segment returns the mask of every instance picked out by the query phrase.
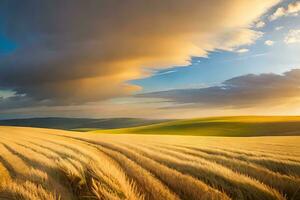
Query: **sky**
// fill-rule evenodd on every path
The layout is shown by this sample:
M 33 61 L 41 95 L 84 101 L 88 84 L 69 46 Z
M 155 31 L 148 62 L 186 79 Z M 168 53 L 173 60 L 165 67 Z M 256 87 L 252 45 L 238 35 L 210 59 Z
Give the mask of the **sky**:
M 31 117 L 46 117 L 50 116 L 103 118 L 110 117 L 175 118 L 186 118 L 208 116 L 241 115 L 300 115 L 300 0 L 230 0 L 226 1 L 218 0 L 203 1 L 193 0 L 179 1 L 167 0 L 163 1 L 129 0 L 124 1 L 112 0 L 67 0 L 63 1 L 55 0 L 36 1 L 30 0 L 21 5 L 18 0 L 1 0 L 0 5 L 0 119 Z

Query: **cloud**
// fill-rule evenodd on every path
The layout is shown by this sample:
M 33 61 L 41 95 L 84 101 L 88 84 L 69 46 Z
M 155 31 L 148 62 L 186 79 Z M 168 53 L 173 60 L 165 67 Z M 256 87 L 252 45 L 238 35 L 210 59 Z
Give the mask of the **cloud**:
M 271 46 L 274 44 L 274 41 L 271 40 L 266 40 L 264 43 L 266 44 L 264 45 Z
M 236 50 L 237 53 L 242 53 L 240 54 L 244 53 L 249 52 L 249 49 L 244 48 Z
M 5 22 L 0 28 L 19 47 L 14 52 L 0 58 L 0 87 L 15 92 L 15 99 L 26 98 L 26 106 L 42 105 L 76 105 L 130 95 L 141 88 L 126 83 L 130 80 L 145 77 L 151 75 L 147 70 L 167 69 L 173 66 L 183 66 L 189 64 L 190 56 L 206 56 L 210 51 L 219 50 L 233 51 L 244 45 L 250 45 L 263 34 L 252 30 L 249 26 L 271 7 L 280 1 L 276 0 L 252 0 L 233 0 L 227 1 L 213 0 L 209 1 L 189 0 L 184 1 L 160 0 L 149 1 L 143 0 L 116 1 L 112 0 L 91 0 L 87 1 L 77 0 L 51 0 L 40 2 L 29 0 L 21 6 L 18 0 L 10 0 L 0 6 L 1 17 Z M 0 104 L 7 105 L 7 101 L 11 101 L 9 106 L 13 108 L 13 101 L 17 106 L 19 101 L 11 99 L 1 100 Z
M 274 30 L 278 31 L 284 28 L 284 26 L 279 26 L 274 28 L 276 29 Z
M 266 25 L 265 22 L 261 21 L 260 21 L 256 23 L 255 26 L 257 28 L 262 28 Z
M 251 74 L 237 77 L 224 81 L 221 85 L 195 89 L 186 89 L 163 91 L 135 95 L 136 97 L 151 98 L 158 98 L 168 100 L 174 102 L 176 107 L 180 106 L 185 107 L 216 108 L 248 108 L 263 105 L 277 105 L 284 104 L 292 100 L 300 102 L 300 69 L 293 69 L 295 70 L 288 71 L 281 75 L 277 74 L 265 74 L 255 75 Z
M 298 13 L 300 10 L 300 1 L 295 1 L 297 2 L 290 3 L 286 8 L 282 7 L 279 7 L 269 18 L 270 21 L 273 21 L 281 17 L 285 16 L 298 15 Z
M 300 41 L 300 29 L 291 29 L 293 30 L 289 30 L 289 31 L 284 40 L 284 41 L 286 44 L 299 43 Z

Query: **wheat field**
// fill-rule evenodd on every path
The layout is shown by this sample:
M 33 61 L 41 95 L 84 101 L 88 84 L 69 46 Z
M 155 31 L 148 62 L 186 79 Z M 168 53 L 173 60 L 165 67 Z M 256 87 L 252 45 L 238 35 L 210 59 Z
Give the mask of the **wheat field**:
M 300 200 L 300 137 L 292 136 L 235 138 L 227 137 L 176 136 L 166 135 L 121 135 L 90 133 L 82 133 L 67 131 L 34 128 L 10 127 L 0 127 L 0 199 L 32 199 L 36 200 L 73 199 L 112 199 L 153 200 L 184 199 L 188 200 L 199 199 L 203 200 L 214 199 L 224 200 L 231 199 L 256 199 L 260 200 L 283 199 Z

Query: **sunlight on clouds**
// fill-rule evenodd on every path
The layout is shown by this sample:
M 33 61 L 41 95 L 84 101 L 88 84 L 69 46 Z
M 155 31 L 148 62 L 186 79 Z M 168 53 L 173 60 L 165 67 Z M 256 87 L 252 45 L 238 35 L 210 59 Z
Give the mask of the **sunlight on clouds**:
M 257 22 L 259 23 L 256 23 L 255 27 L 258 28 L 262 28 L 266 25 L 265 22 L 261 21 Z
M 141 94 L 137 94 L 136 97 L 149 98 L 158 98 L 168 100 L 178 106 L 170 108 L 176 108 L 180 107 L 185 108 L 217 108 L 221 109 L 226 108 L 233 109 L 254 108 L 265 105 L 272 106 L 284 105 L 287 102 L 292 102 L 300 99 L 300 69 L 294 69 L 281 74 L 275 74 L 271 73 L 267 74 L 261 74 L 257 75 L 251 74 L 235 77 L 225 81 L 220 85 L 203 88 L 195 88 L 179 89 L 164 91 L 153 92 Z
M 267 40 L 263 43 L 268 46 L 272 46 L 274 43 L 275 42 L 271 40 Z
M 284 40 L 285 43 L 288 44 L 299 43 L 300 41 L 300 29 L 292 29 L 291 31 L 290 29 Z
M 249 49 L 243 48 L 241 49 L 239 49 L 235 52 L 240 53 L 242 54 L 243 53 L 249 52 Z
M 232 31 L 226 32 L 221 35 L 217 38 L 214 40 L 218 41 L 219 45 L 218 49 L 226 50 L 229 51 L 233 51 L 237 48 L 243 44 L 244 45 L 248 45 L 252 44 L 259 38 L 263 35 L 263 33 L 249 29 L 242 28 L 244 29 L 240 29 Z
M 300 1 L 295 1 L 297 2 L 290 3 L 286 8 L 282 7 L 279 7 L 269 18 L 270 21 L 273 21 L 281 17 L 286 16 L 297 16 L 299 11 L 300 11 Z
M 237 51 L 241 46 L 253 44 L 263 33 L 251 30 L 251 24 L 272 7 L 277 4 L 280 0 L 259 0 L 201 1 L 197 0 L 177 1 L 168 0 L 164 1 L 124 1 L 94 0 L 87 3 L 80 0 L 64 1 L 54 0 L 47 4 L 28 4 L 22 8 L 13 0 L 8 3 L 5 13 L 7 21 L 11 26 L 3 28 L 11 32 L 11 39 L 17 41 L 21 47 L 18 51 L 8 57 L 1 59 L 0 64 L 0 86 L 16 91 L 16 97 L 11 99 L 10 105 L 19 104 L 21 95 L 26 95 L 26 106 L 40 105 L 50 106 L 82 104 L 130 95 L 141 88 L 127 84 L 129 80 L 151 76 L 145 69 L 167 69 L 171 67 L 189 65 L 191 56 L 206 57 L 209 52 L 218 50 Z M 28 37 L 36 39 L 33 44 Z M 66 3 L 71 6 L 65 8 Z

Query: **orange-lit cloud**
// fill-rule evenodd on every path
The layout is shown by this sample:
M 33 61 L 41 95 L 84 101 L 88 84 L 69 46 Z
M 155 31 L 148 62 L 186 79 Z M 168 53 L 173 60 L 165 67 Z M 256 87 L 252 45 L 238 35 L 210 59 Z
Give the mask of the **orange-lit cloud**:
M 174 1 L 170 0 L 129 0 L 125 1 L 107 0 L 67 0 L 63 1 L 55 0 L 39 2 L 31 0 L 21 7 L 18 1 L 10 0 L 4 14 L 6 22 L 5 32 L 18 44 L 18 49 L 0 61 L 0 88 L 16 91 L 16 96 L 0 100 L 1 108 L 8 108 L 38 105 L 50 106 L 65 105 L 76 105 L 130 95 L 141 88 L 127 84 L 128 80 L 149 76 L 149 72 L 145 71 L 146 68 L 158 69 L 184 65 L 188 64 L 191 56 L 206 56 L 209 51 L 219 50 L 238 51 L 240 46 L 251 44 L 263 34 L 250 29 L 251 24 L 280 0 L 230 0 L 226 1 L 220 0 L 201 1 L 197 0 Z

